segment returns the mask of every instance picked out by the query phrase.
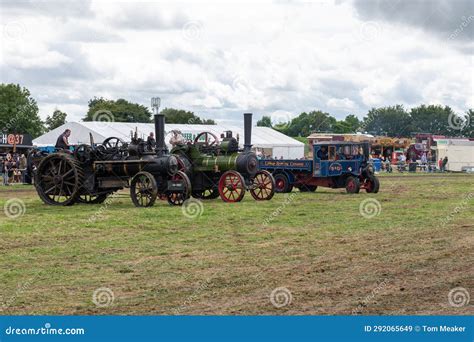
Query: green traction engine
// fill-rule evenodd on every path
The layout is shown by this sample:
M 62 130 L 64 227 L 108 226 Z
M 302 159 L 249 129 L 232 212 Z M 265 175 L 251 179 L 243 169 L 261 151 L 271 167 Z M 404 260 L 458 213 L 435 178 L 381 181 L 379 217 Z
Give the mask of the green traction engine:
M 199 199 L 213 199 L 219 197 L 226 202 L 240 202 L 248 189 L 255 200 L 269 200 L 273 197 L 275 190 L 275 182 L 270 172 L 258 170 L 258 161 L 255 153 L 251 149 L 252 114 L 247 112 L 244 116 L 244 150 L 239 150 L 239 142 L 229 130 L 220 139 L 214 134 L 210 132 L 203 132 L 197 135 L 193 141 L 188 143 L 177 142 L 170 153 L 177 156 L 180 170 L 188 176 L 192 185 L 192 196 Z

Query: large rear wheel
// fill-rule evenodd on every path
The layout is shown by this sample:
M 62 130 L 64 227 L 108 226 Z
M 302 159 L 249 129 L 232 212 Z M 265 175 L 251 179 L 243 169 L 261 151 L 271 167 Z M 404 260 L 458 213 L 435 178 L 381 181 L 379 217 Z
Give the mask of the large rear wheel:
M 39 165 L 36 173 L 35 186 L 39 196 L 46 204 L 62 206 L 67 206 L 75 203 L 80 193 L 83 177 L 83 172 L 77 161 L 69 155 L 64 153 L 55 153 L 44 158 Z

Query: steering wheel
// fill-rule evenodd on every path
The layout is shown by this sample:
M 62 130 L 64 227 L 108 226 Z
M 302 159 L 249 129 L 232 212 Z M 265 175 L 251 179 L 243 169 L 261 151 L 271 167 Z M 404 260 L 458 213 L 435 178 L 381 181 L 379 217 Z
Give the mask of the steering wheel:
M 210 132 L 202 132 L 196 136 L 194 140 L 194 145 L 198 144 L 204 147 L 210 147 L 218 144 L 219 142 L 219 140 L 216 135 Z M 205 142 L 200 142 L 199 140 L 203 137 L 204 137 Z

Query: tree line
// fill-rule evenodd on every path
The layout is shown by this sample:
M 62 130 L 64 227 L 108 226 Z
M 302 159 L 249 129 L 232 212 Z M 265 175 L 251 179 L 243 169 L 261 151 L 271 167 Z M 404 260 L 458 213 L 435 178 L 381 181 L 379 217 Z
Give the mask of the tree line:
M 37 103 L 28 89 L 17 84 L 5 84 L 3 82 L 0 86 L 0 126 L 3 132 L 14 132 L 29 133 L 35 138 L 66 123 L 67 117 L 67 113 L 57 109 L 43 121 L 41 120 Z M 124 99 L 112 100 L 106 99 L 102 97 L 95 97 L 88 102 L 88 110 L 82 121 L 134 122 L 132 123 L 151 123 L 153 119 L 151 111 L 145 106 L 135 103 L 130 102 Z M 202 124 L 215 125 L 214 120 L 201 118 L 189 111 L 171 108 L 165 108 L 160 112 L 165 115 L 167 123 L 193 124 Z
M 265 126 L 274 128 L 289 136 L 298 137 L 305 137 L 314 132 L 349 133 L 365 132 L 376 135 L 385 135 L 393 137 L 407 137 L 416 132 L 421 132 L 452 136 L 474 137 L 474 111 L 470 109 L 462 114 L 456 114 L 449 106 L 431 105 L 421 105 L 408 110 L 401 105 L 391 106 L 371 109 L 362 120 L 352 114 L 346 116 L 343 120 L 339 120 L 328 113 L 317 110 L 309 112 L 304 112 L 287 122 L 273 123 L 271 116 L 264 116 L 257 122 L 257 126 Z M 43 121 L 39 116 L 39 110 L 35 100 L 28 89 L 17 84 L 2 84 L 0 86 L 0 126 L 3 132 L 30 133 L 34 138 L 65 123 L 67 119 L 67 113 L 57 109 Z M 95 97 L 88 102 L 88 110 L 83 119 L 85 121 L 98 121 L 152 123 L 152 114 L 148 108 L 142 105 L 130 102 L 124 99 L 111 100 L 100 97 Z M 214 120 L 201 118 L 190 111 L 171 108 L 165 108 L 160 112 L 166 115 L 166 122 L 180 124 L 215 124 Z
M 474 112 L 472 108 L 461 114 L 455 113 L 449 106 L 433 105 L 422 105 L 407 110 L 401 105 L 390 106 L 370 109 L 362 120 L 352 114 L 339 121 L 328 113 L 320 111 L 304 112 L 287 122 L 280 122 L 272 123 L 272 116 L 265 116 L 257 122 L 257 126 L 271 127 L 278 130 L 287 135 L 296 137 L 300 136 L 305 137 L 315 132 L 342 133 L 364 133 L 394 137 L 409 137 L 414 133 L 430 133 L 438 135 L 469 137 L 474 137 Z

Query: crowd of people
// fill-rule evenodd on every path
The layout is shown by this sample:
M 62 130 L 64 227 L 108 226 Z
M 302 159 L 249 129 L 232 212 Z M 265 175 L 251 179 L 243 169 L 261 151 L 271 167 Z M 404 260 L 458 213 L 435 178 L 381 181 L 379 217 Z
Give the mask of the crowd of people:
M 427 155 L 425 152 L 421 156 L 419 162 L 415 156 L 411 156 L 413 157 L 408 159 L 404 154 L 399 154 L 396 164 L 397 170 L 401 172 L 406 171 L 407 167 L 411 163 L 415 163 L 418 168 L 422 171 L 429 172 L 445 172 L 448 161 L 448 157 L 440 158 L 437 163 L 431 159 L 431 155 Z M 388 157 L 381 157 L 381 170 L 390 173 L 393 171 L 392 162 L 392 158 Z
M 24 154 L 12 153 L 8 153 L 4 156 L 0 156 L 0 172 L 2 179 L 2 184 L 6 186 L 15 183 L 25 183 L 25 176 L 27 165 L 27 159 Z

